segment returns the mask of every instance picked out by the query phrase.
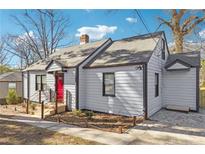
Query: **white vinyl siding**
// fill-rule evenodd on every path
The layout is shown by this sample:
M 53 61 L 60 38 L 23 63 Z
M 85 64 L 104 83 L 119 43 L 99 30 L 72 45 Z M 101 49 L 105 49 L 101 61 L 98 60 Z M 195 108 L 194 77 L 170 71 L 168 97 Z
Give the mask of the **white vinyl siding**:
M 161 51 L 162 53 L 162 40 L 159 40 L 157 47 L 153 53 L 148 63 L 147 74 L 148 78 L 147 81 L 148 91 L 147 96 L 148 94 L 147 103 L 147 112 L 148 117 L 149 117 L 158 111 L 162 108 L 162 70 L 164 66 L 165 62 L 166 58 L 167 60 L 168 53 L 166 49 L 165 52 L 165 60 L 163 60 L 161 56 L 162 56 Z M 158 73 L 159 75 L 159 96 L 155 97 L 155 73 Z
M 80 109 L 84 109 L 85 105 L 86 93 L 87 88 L 86 85 L 86 69 L 83 69 L 83 65 L 84 66 L 98 54 L 103 50 L 101 49 L 104 49 L 107 45 L 111 43 L 110 39 L 108 42 L 107 42 L 101 47 L 92 55 L 82 63 L 79 67 L 79 107 Z
M 55 62 L 54 62 L 48 67 L 47 72 L 59 71 L 62 70 L 62 67 L 58 64 Z
M 30 75 L 28 76 L 30 76 L 29 83 L 30 81 L 29 86 L 30 86 L 29 99 L 30 101 L 39 102 L 39 92 L 40 91 L 36 90 L 36 75 L 46 75 L 46 72 L 44 71 L 30 71 Z M 48 89 L 46 90 L 41 92 L 41 101 L 48 102 L 50 99 L 49 93 Z
M 130 116 L 141 115 L 145 114 L 143 112 L 143 70 L 136 70 L 136 66 L 126 66 L 122 67 L 102 68 L 90 69 L 86 69 L 86 100 L 85 109 L 87 109 L 104 112 L 123 115 Z M 115 74 L 115 97 L 111 96 L 103 96 L 103 79 L 103 72 L 114 72 Z
M 68 105 L 68 109 L 75 109 L 76 107 L 76 84 L 75 77 L 76 69 L 74 68 L 72 69 L 68 69 L 67 72 L 64 72 L 64 103 L 65 101 L 67 104 Z M 67 102 L 66 101 L 66 89 L 68 92 L 68 98 Z
M 189 107 L 193 110 L 196 110 L 196 68 L 191 68 L 190 72 L 186 70 L 182 71 L 166 71 L 164 72 L 163 87 L 163 104 L 166 108 L 167 105 L 177 105 L 182 106 Z

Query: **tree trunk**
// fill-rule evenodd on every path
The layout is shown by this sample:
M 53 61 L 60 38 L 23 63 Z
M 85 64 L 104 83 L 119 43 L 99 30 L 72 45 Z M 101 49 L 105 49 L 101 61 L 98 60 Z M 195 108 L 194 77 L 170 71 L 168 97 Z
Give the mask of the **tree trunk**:
M 175 47 L 175 51 L 176 53 L 180 53 L 183 52 L 183 35 L 179 33 L 174 33 L 174 39 Z

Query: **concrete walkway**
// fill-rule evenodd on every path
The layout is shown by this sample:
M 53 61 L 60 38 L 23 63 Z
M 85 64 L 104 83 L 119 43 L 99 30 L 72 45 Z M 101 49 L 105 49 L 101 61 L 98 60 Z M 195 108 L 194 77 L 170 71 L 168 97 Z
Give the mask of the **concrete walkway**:
M 137 139 L 128 134 L 120 134 L 109 132 L 107 132 L 95 129 L 87 128 L 81 128 L 76 126 L 64 124 L 42 120 L 36 118 L 30 117 L 16 116 L 12 116 L 8 118 L 1 118 L 0 116 L 0 120 L 13 121 L 17 122 L 21 122 L 37 127 L 44 128 L 49 130 L 54 131 L 68 135 L 74 136 L 89 140 L 98 142 L 103 144 L 118 145 L 123 145 L 128 144 Z
M 152 129 L 152 127 L 147 128 L 138 128 L 142 126 L 140 125 L 136 126 L 136 127 L 131 129 L 126 133 L 122 134 L 112 133 L 90 128 L 81 128 L 76 126 L 63 124 L 55 122 L 46 121 L 32 116 L 31 115 L 27 115 L 21 114 L 23 115 L 2 115 L 0 116 L 0 120 L 10 121 L 21 122 L 37 127 L 44 128 L 49 130 L 54 131 L 68 135 L 74 136 L 93 141 L 98 142 L 103 144 L 118 145 L 139 144 L 205 144 L 205 137 L 193 135 L 189 135 L 180 133 L 177 133 L 173 131 L 167 131 Z M 156 126 L 160 125 L 155 121 L 146 121 L 141 125 L 147 125 L 147 122 L 154 122 L 152 123 L 155 127 Z M 171 127 L 175 127 L 174 124 L 173 126 L 169 126 Z

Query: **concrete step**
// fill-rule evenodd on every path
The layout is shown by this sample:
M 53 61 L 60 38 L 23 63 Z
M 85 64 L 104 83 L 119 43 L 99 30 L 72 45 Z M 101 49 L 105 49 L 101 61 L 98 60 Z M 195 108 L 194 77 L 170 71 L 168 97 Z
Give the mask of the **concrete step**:
M 186 106 L 174 105 L 167 105 L 166 109 L 171 110 L 180 111 L 185 112 L 189 112 L 190 110 L 190 108 Z

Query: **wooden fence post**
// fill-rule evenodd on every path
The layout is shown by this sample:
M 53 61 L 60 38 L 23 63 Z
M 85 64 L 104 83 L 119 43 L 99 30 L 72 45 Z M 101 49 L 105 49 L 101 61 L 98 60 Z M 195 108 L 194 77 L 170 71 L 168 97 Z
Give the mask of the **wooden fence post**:
M 69 100 L 68 94 L 68 90 L 66 90 L 66 104 L 65 108 L 66 106 L 66 111 L 68 111 L 68 105 L 67 105 L 69 102 L 68 98 Z
M 52 102 L 52 91 L 53 90 L 49 89 L 50 97 L 50 102 Z
M 43 112 L 41 99 L 41 90 L 39 90 L 39 104 L 41 104 L 41 117 L 43 120 L 42 116 L 43 118 Z
M 136 116 L 134 116 L 133 119 L 133 126 L 136 126 Z
M 44 101 L 42 101 L 41 106 L 41 119 L 44 119 Z
M 29 100 L 27 98 L 26 103 L 26 114 L 29 114 Z
M 56 115 L 58 112 L 58 107 L 57 96 L 55 92 L 55 111 Z

